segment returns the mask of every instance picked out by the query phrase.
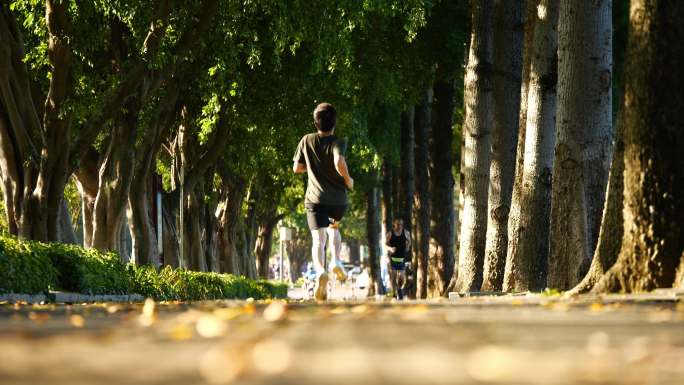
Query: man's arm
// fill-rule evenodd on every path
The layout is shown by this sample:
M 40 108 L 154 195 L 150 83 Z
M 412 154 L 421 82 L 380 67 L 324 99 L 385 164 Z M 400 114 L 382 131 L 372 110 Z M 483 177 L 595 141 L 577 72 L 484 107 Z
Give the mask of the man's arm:
M 300 162 L 296 160 L 293 165 L 293 172 L 297 174 L 301 173 L 305 173 L 307 171 L 306 164 Z
M 293 172 L 297 174 L 301 173 L 305 173 L 307 170 L 305 157 L 303 153 L 303 138 L 299 143 L 296 150 L 293 160 L 294 161 L 293 166 Z
M 336 153 L 335 152 L 334 159 L 335 167 L 337 171 L 344 179 L 345 184 L 349 190 L 353 190 L 354 185 L 354 181 L 349 174 L 346 162 L 345 157 Z
M 395 252 L 395 248 L 390 245 L 391 233 L 391 231 L 386 233 L 386 240 L 385 244 L 388 250 L 389 251 L 393 253 Z

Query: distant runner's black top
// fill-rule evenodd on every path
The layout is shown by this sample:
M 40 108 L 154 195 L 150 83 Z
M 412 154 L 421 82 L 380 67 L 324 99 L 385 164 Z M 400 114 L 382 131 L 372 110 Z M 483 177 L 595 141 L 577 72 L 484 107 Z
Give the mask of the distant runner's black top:
M 407 239 L 405 235 L 405 231 L 406 230 L 402 229 L 401 233 L 398 237 L 392 229 L 391 232 L 391 237 L 389 241 L 389 245 L 395 248 L 395 252 L 390 254 L 390 259 L 399 258 L 405 258 L 406 252 L 406 245 Z

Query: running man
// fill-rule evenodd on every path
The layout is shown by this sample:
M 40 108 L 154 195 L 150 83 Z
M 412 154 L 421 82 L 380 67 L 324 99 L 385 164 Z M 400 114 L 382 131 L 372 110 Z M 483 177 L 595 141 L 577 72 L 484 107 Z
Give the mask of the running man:
M 402 300 L 404 295 L 404 287 L 406 283 L 406 275 L 405 273 L 407 260 L 411 243 L 410 234 L 404 227 L 402 219 L 395 219 L 392 226 L 392 230 L 387 233 L 386 238 L 386 244 L 390 259 L 390 278 L 395 291 L 395 295 L 397 299 Z
M 336 123 L 336 111 L 330 103 L 320 103 L 313 112 L 314 124 L 318 132 L 305 135 L 299 142 L 294 156 L 293 172 L 298 173 L 307 173 L 308 179 L 305 200 L 305 206 L 307 213 L 307 222 L 312 234 L 313 243 L 312 250 L 312 260 L 317 274 L 315 292 L 316 300 L 327 300 L 327 286 L 328 278 L 325 268 L 325 245 L 329 235 L 332 245 L 332 267 L 341 282 L 347 277 L 340 259 L 341 237 L 337 225 L 344 215 L 348 206 L 347 190 L 353 190 L 354 181 L 349 174 L 345 158 L 347 144 L 345 140 L 337 138 L 334 134 Z

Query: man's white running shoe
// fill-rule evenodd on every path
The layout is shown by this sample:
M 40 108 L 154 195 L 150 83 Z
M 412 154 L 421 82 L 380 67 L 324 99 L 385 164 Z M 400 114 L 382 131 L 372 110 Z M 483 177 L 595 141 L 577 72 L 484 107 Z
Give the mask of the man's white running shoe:
M 316 280 L 315 291 L 315 298 L 318 300 L 326 300 L 327 298 L 327 288 L 328 278 L 329 280 L 327 273 L 322 273 L 322 274 L 318 276 Z
M 341 262 L 337 261 L 333 266 L 332 268 L 332 272 L 336 274 L 336 279 L 340 282 L 345 282 L 347 278 L 347 274 Z

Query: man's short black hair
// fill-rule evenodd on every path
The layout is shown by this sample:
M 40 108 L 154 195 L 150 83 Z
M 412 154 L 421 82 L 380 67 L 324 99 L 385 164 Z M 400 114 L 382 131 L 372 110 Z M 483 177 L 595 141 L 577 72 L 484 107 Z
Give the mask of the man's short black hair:
M 335 127 L 336 123 L 336 112 L 333 106 L 329 103 L 320 103 L 316 108 L 313 113 L 314 121 L 317 130 L 324 132 L 328 132 L 332 131 Z

